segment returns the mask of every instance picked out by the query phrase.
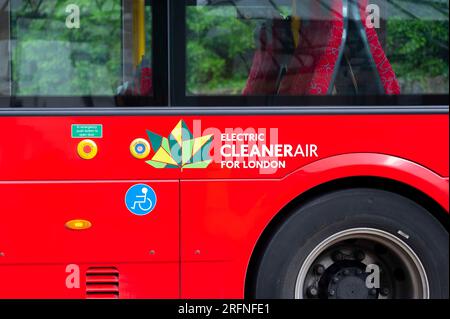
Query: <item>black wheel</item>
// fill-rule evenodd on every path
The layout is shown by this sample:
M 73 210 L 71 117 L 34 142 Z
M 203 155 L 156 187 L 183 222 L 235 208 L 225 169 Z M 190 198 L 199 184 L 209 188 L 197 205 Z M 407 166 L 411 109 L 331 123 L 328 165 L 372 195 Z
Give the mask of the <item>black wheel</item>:
M 256 298 L 367 299 L 408 299 L 449 298 L 448 232 L 427 210 L 411 200 L 394 193 L 372 189 L 351 189 L 330 193 L 309 202 L 297 210 L 277 229 L 266 248 L 257 271 L 254 290 Z

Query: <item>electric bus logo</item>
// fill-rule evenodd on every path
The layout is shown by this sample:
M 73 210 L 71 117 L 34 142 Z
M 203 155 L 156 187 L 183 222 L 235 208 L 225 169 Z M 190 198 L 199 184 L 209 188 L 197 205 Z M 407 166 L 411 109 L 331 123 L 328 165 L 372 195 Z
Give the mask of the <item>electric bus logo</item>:
M 151 160 L 145 162 L 157 169 L 164 168 L 198 169 L 207 168 L 212 161 L 210 157 L 210 152 L 213 139 L 213 135 L 208 135 L 197 137 L 195 137 L 189 129 L 184 121 L 180 120 L 167 138 L 154 133 L 150 131 L 147 132 L 152 148 L 155 152 Z

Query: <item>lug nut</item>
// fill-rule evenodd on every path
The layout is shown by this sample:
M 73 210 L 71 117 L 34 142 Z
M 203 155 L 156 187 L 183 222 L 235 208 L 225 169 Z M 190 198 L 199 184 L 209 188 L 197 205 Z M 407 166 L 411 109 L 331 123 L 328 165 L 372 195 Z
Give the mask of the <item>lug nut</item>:
M 336 283 L 339 282 L 339 278 L 336 276 L 337 277 L 333 277 L 332 280 L 335 284 Z
M 364 272 L 360 269 L 357 269 L 356 272 L 357 275 L 360 275 Z
M 354 255 L 356 259 L 356 260 L 361 261 L 365 259 L 365 253 L 363 251 L 359 250 L 360 251 L 356 251 Z
M 335 290 L 331 289 L 328 291 L 329 296 L 334 296 L 336 294 Z
M 370 293 L 369 291 L 370 295 L 375 296 L 377 293 L 377 289 L 374 288 L 370 289 Z
M 325 271 L 325 267 L 323 265 L 319 264 L 315 266 L 315 270 L 314 268 L 316 274 L 319 275 L 323 275 L 323 274 Z
M 333 252 L 332 258 L 334 262 L 335 260 L 335 262 L 344 260 L 344 255 L 340 252 L 339 251 L 334 253 Z
M 346 269 L 343 271 L 343 274 L 346 276 L 350 275 L 350 270 Z
M 314 297 L 316 297 L 318 295 L 318 291 L 316 287 L 312 286 L 311 286 L 308 288 L 308 292 L 309 296 Z
M 382 288 L 381 291 L 381 295 L 385 296 L 389 295 L 390 291 L 388 288 Z

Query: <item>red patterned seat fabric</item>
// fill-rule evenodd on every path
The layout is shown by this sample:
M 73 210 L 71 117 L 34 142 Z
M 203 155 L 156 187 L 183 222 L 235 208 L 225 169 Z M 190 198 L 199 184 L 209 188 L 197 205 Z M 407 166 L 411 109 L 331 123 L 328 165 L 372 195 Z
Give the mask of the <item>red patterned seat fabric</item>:
M 392 66 L 387 58 L 385 53 L 380 42 L 375 28 L 370 28 L 366 22 L 367 18 L 366 8 L 368 4 L 368 0 L 362 0 L 358 3 L 360 4 L 359 8 L 361 17 L 363 25 L 364 25 L 370 48 L 375 64 L 386 94 L 391 95 L 397 95 L 401 93 L 400 86 L 395 73 Z
M 333 75 L 336 68 L 343 36 L 344 24 L 342 12 L 342 0 L 331 0 L 332 6 L 329 19 L 324 21 L 309 21 L 307 25 L 302 26 L 300 33 L 300 43 L 296 51 L 288 73 L 284 78 L 281 84 L 280 91 L 280 95 L 326 95 L 329 91 Z M 317 0 L 313 3 L 318 4 Z
M 339 49 L 341 45 L 344 26 L 342 12 L 342 0 L 331 0 L 332 8 L 329 19 L 304 21 L 300 30 L 300 42 L 288 67 L 287 72 L 280 84 L 278 94 L 283 95 L 324 95 L 328 93 L 339 55 Z M 266 42 L 264 36 L 260 37 L 261 45 L 255 54 L 247 84 L 243 92 L 244 95 L 267 95 L 276 94 L 277 89 L 276 85 L 280 66 L 276 64 L 274 44 Z M 311 10 L 324 10 L 317 1 L 313 1 Z M 265 35 L 265 30 L 260 33 Z
M 331 0 L 332 9 L 329 20 L 314 20 L 304 22 L 299 32 L 300 36 L 300 43 L 295 52 L 286 74 L 280 84 L 280 88 L 276 88 L 280 67 L 276 62 L 277 42 L 267 40 L 265 29 L 261 30 L 260 41 L 260 47 L 255 54 L 249 77 L 243 95 L 271 95 L 275 94 L 286 95 L 325 95 L 329 93 L 332 79 L 337 65 L 344 27 L 342 11 L 342 0 Z M 373 58 L 385 92 L 390 95 L 400 94 L 400 86 L 393 69 L 382 47 L 375 29 L 368 27 L 366 20 L 367 16 L 366 9 L 368 0 L 361 0 L 359 4 L 361 16 Z M 314 10 L 320 10 L 318 1 L 311 1 Z M 273 39 L 276 39 L 276 34 L 273 34 Z
M 273 95 L 277 93 L 277 83 L 279 75 L 280 67 L 279 63 L 277 61 L 277 54 L 281 51 L 283 46 L 276 32 L 276 27 L 269 30 L 266 25 L 263 25 L 259 34 L 259 47 L 254 56 L 252 65 L 247 82 L 246 86 L 243 91 L 243 95 Z M 271 37 L 268 36 L 268 32 L 271 32 Z

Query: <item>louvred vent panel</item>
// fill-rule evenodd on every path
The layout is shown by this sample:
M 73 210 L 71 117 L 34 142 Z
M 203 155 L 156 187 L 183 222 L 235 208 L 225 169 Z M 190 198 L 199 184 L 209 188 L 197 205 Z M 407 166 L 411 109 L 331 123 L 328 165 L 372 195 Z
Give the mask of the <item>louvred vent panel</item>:
M 119 299 L 119 271 L 114 267 L 92 267 L 87 269 L 86 276 L 86 297 L 89 299 Z

